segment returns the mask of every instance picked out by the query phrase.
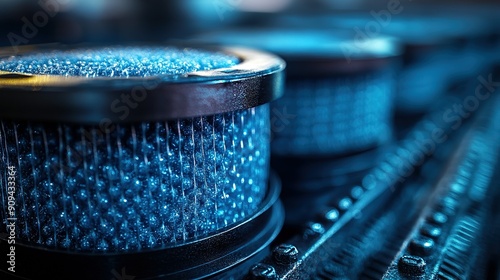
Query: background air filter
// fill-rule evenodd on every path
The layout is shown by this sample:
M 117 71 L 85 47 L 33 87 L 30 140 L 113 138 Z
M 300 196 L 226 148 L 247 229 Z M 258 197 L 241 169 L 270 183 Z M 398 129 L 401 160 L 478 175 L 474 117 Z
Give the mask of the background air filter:
M 395 77 L 400 52 L 398 43 L 390 38 L 382 37 L 371 38 L 365 42 L 359 42 L 350 30 L 314 28 L 290 28 L 284 23 L 275 25 L 280 27 L 237 29 L 204 35 L 202 41 L 257 47 L 278 54 L 287 62 L 286 95 L 271 104 L 272 156 L 272 166 L 279 174 L 284 186 L 282 196 L 286 211 L 286 225 L 299 226 L 327 203 L 345 194 L 347 186 L 354 183 L 368 169 L 375 165 L 385 148 L 393 139 L 393 110 L 396 81 Z
M 392 118 L 395 83 L 395 68 L 394 59 L 399 53 L 398 44 L 389 38 L 377 37 L 365 42 L 356 41 L 353 33 L 346 30 L 338 30 L 323 31 L 311 29 L 263 28 L 257 29 L 236 30 L 203 36 L 207 41 L 254 46 L 274 52 L 287 60 L 287 77 L 286 96 L 271 105 L 271 123 L 273 135 L 272 148 L 273 155 L 284 157 L 316 157 L 329 158 L 354 154 L 374 148 L 389 142 L 392 138 Z
M 6 187 L 1 190 L 3 232 L 11 218 L 15 218 L 15 241 L 33 255 L 54 252 L 49 258 L 71 263 L 70 253 L 80 253 L 89 257 L 90 273 L 98 272 L 112 276 L 109 263 L 117 264 L 116 260 L 103 261 L 96 257 L 144 252 L 158 255 L 147 270 L 136 260 L 119 259 L 118 264 L 129 267 L 137 276 L 176 275 L 181 271 L 189 277 L 208 275 L 233 265 L 254 254 L 274 238 L 280 227 L 279 206 L 274 207 L 278 185 L 268 189 L 270 127 L 268 102 L 281 95 L 281 73 L 285 64 L 274 56 L 249 50 L 150 46 L 117 47 L 66 48 L 32 48 L 19 54 L 0 57 L 0 181 L 3 186 L 16 186 L 12 194 Z M 230 255 L 244 247 L 234 245 L 217 253 L 214 243 L 234 242 L 226 237 L 207 243 L 207 238 L 240 231 L 241 244 L 255 244 L 237 257 L 187 273 L 190 269 Z M 250 224 L 261 237 L 246 236 L 242 229 Z M 212 255 L 194 258 L 202 245 L 207 249 L 213 249 Z M 15 202 L 14 212 L 8 211 L 10 199 Z M 261 226 L 251 225 L 259 217 Z
M 333 29 L 343 28 L 351 31 L 353 40 L 361 43 L 382 36 L 389 36 L 397 39 L 404 48 L 402 69 L 398 73 L 397 88 L 395 109 L 398 117 L 405 118 L 419 116 L 428 110 L 433 101 L 447 93 L 448 89 L 456 83 L 473 78 L 485 71 L 489 71 L 493 63 L 498 60 L 497 46 L 494 39 L 496 35 L 493 24 L 486 18 L 492 17 L 483 11 L 481 17 L 471 15 L 471 11 L 466 8 L 455 13 L 448 11 L 436 12 L 433 8 L 424 6 L 419 9 L 412 9 L 403 13 L 391 14 L 388 10 L 383 10 L 363 13 L 357 12 L 327 12 L 305 16 L 299 13 L 274 17 L 272 23 L 285 25 L 290 28 L 299 29 L 306 26 L 324 30 L 328 32 Z
M 382 32 L 400 39 L 406 47 L 404 68 L 399 77 L 397 100 L 396 104 L 398 115 L 420 114 L 427 111 L 432 102 L 441 96 L 447 93 L 447 91 L 454 83 L 474 78 L 487 69 L 493 60 L 495 50 L 488 42 L 488 37 L 492 29 L 480 19 L 474 17 L 437 15 L 433 16 L 426 15 L 422 16 L 414 15 L 406 17 L 394 19 L 392 23 L 384 28 Z

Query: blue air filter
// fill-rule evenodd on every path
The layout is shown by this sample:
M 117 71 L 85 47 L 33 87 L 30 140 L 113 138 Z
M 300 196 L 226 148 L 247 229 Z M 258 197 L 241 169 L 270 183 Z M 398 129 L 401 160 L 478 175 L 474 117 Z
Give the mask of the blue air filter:
M 384 150 L 393 141 L 393 110 L 396 85 L 396 72 L 400 57 L 399 43 L 388 37 L 376 36 L 360 42 L 351 30 L 335 29 L 327 29 L 318 24 L 305 27 L 289 25 L 278 20 L 273 27 L 252 29 L 239 29 L 205 35 L 199 40 L 221 44 L 244 45 L 263 49 L 278 54 L 287 62 L 286 95 L 271 104 L 272 155 L 271 163 L 282 179 L 284 188 L 281 196 L 287 213 L 285 223 L 293 227 L 301 227 L 303 222 L 312 218 L 313 213 L 319 213 L 331 199 L 348 195 L 345 187 L 355 183 L 370 168 L 376 164 Z
M 454 82 L 474 78 L 490 64 L 492 51 L 480 45 L 477 41 L 481 41 L 481 36 L 486 37 L 488 29 L 479 18 L 467 17 L 454 17 L 442 15 L 431 16 L 425 15 L 420 16 L 416 15 L 396 19 L 381 31 L 401 39 L 406 47 L 406 58 L 404 67 L 399 79 L 397 101 L 397 111 L 401 115 L 425 113 L 435 100 L 446 93 L 448 89 Z
M 398 118 L 424 114 L 436 99 L 444 94 L 452 84 L 462 80 L 473 79 L 482 71 L 489 67 L 497 59 L 496 48 L 491 42 L 494 24 L 488 19 L 479 17 L 473 13 L 474 7 L 454 14 L 449 11 L 433 12 L 428 11 L 435 8 L 428 7 L 427 10 L 418 12 L 414 10 L 399 14 L 391 14 L 387 11 L 380 11 L 376 13 L 338 13 L 334 15 L 328 13 L 308 17 L 300 16 L 290 16 L 276 17 L 273 21 L 294 28 L 302 28 L 307 25 L 325 29 L 344 28 L 352 31 L 354 40 L 361 42 L 381 36 L 390 36 L 399 40 L 404 48 L 402 69 L 398 74 L 395 110 L 396 108 Z
M 491 63 L 494 50 L 488 43 L 492 29 L 487 22 L 472 15 L 468 17 L 464 14 L 454 15 L 447 13 L 431 13 L 425 11 L 401 15 L 395 15 L 383 20 L 374 16 L 357 14 L 332 17 L 328 20 L 330 26 L 339 26 L 352 29 L 358 38 L 371 37 L 373 32 L 397 38 L 405 48 L 403 66 L 398 78 L 398 87 L 396 97 L 396 110 L 399 116 L 421 115 L 426 112 L 436 99 L 445 94 L 450 86 L 457 81 L 474 78 Z
M 262 30 L 240 30 L 213 35 L 215 39 L 227 44 L 236 44 L 257 47 L 276 53 L 287 61 L 287 80 L 286 95 L 272 105 L 271 121 L 273 136 L 272 153 L 283 156 L 335 156 L 355 153 L 375 147 L 390 140 L 392 132 L 391 122 L 394 87 L 393 67 L 388 67 L 392 58 L 397 55 L 397 44 L 387 38 L 377 38 L 358 44 L 349 32 L 326 32 L 310 30 L 264 29 Z
M 29 277 L 52 273 L 47 266 L 29 263 L 26 255 L 37 256 L 45 265 L 51 261 L 67 267 L 56 273 L 72 275 L 82 258 L 91 265 L 88 271 L 76 277 L 113 277 L 112 272 L 126 266 L 128 274 L 140 277 L 169 276 L 196 277 L 212 274 L 236 264 L 256 253 L 272 240 L 281 227 L 280 203 L 275 203 L 278 190 L 275 182 L 269 187 L 270 124 L 268 103 L 281 95 L 283 62 L 275 56 L 247 49 L 223 48 L 144 46 L 126 46 L 81 48 L 49 47 L 30 47 L 16 55 L 0 57 L 0 165 L 2 233 L 0 243 L 9 247 L 9 238 L 14 238 L 19 252 L 19 275 Z M 15 229 L 4 232 L 14 217 Z
M 346 30 L 322 30 L 318 28 L 289 28 L 281 27 L 227 31 L 203 36 L 202 40 L 228 44 L 252 46 L 276 53 L 287 61 L 287 78 L 286 93 L 284 97 L 272 103 L 271 116 L 271 126 L 273 134 L 272 151 L 274 158 L 282 158 L 287 167 L 283 167 L 283 181 L 293 177 L 290 182 L 297 182 L 297 176 L 320 177 L 336 169 L 332 167 L 333 159 L 352 155 L 382 146 L 392 140 L 392 124 L 393 102 L 395 90 L 395 61 L 399 53 L 398 43 L 388 37 L 376 37 L 363 42 L 356 42 L 354 34 Z M 290 166 L 299 166 L 295 173 Z M 311 173 L 305 169 L 312 169 Z

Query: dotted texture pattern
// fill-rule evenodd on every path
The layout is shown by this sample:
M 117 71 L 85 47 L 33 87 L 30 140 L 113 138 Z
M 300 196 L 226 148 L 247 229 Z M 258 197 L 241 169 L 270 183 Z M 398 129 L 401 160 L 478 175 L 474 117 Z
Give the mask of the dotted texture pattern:
M 0 59 L 0 70 L 11 72 L 30 74 L 86 77 L 90 78 L 97 77 L 117 77 L 121 78 L 136 77 L 144 77 L 162 75 L 180 75 L 192 72 L 230 67 L 239 63 L 239 58 L 219 52 L 213 52 L 186 48 L 182 49 L 171 47 L 107 47 L 98 49 L 78 49 L 65 51 L 57 50 L 42 52 L 32 53 Z
M 392 136 L 392 124 L 395 88 L 395 82 L 394 75 L 387 70 L 353 75 L 348 75 L 316 80 L 293 80 L 288 82 L 284 97 L 272 103 L 271 119 L 273 135 L 272 152 L 278 155 L 305 156 L 326 155 L 340 155 L 357 152 L 374 147 L 390 140 Z
M 83 126 L 58 123 L 45 123 L 0 121 L 0 169 L 2 230 L 6 228 L 8 194 L 6 187 L 8 166 L 14 166 L 17 171 L 16 208 L 17 242 L 74 251 L 105 252 L 137 251 L 146 248 L 159 248 L 198 239 L 243 220 L 256 212 L 265 195 L 269 168 L 269 145 L 270 137 L 269 104 L 254 108 L 215 115 L 163 122 L 153 122 L 117 125 L 106 133 L 96 126 Z

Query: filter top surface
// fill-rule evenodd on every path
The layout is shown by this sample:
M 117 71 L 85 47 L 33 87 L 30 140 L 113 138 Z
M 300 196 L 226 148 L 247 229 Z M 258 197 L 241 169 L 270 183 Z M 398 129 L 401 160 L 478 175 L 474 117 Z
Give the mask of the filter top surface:
M 100 124 L 104 119 L 119 123 L 163 120 L 168 120 L 211 115 L 255 107 L 279 98 L 283 93 L 283 72 L 286 63 L 275 55 L 254 49 L 227 47 L 223 46 L 217 47 L 198 44 L 185 44 L 180 42 L 169 46 L 160 45 L 150 46 L 92 46 L 36 45 L 19 47 L 19 53 L 12 54 L 12 48 L 0 48 L 0 118 L 22 120 L 57 121 L 85 124 Z M 125 98 L 132 98 L 133 104 Z
M 0 70 L 28 74 L 87 77 L 117 77 L 121 78 L 136 77 L 145 77 L 171 75 L 180 75 L 193 72 L 231 67 L 239 63 L 239 59 L 231 54 L 188 48 L 166 47 L 124 47 L 117 46 L 113 47 L 77 49 L 69 50 L 52 50 L 0 58 Z

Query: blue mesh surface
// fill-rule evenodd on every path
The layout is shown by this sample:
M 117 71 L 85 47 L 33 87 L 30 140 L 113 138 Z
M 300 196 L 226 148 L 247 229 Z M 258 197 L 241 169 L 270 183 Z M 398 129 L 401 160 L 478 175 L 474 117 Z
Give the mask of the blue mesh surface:
M 127 125 L 117 125 L 115 130 L 104 134 L 98 127 L 56 124 L 0 122 L 0 184 L 6 186 L 8 166 L 15 166 L 17 173 L 16 210 L 17 242 L 78 251 L 109 252 L 131 251 L 146 248 L 157 248 L 168 245 L 179 244 L 205 236 L 217 230 L 239 222 L 255 212 L 266 193 L 269 159 L 269 105 L 263 105 L 255 108 L 210 116 L 164 122 L 155 122 Z M 1 216 L 4 230 L 7 216 L 7 194 L 4 186 L 1 191 Z
M 0 70 L 19 73 L 53 75 L 93 77 L 143 77 L 159 75 L 178 75 L 203 70 L 210 70 L 234 66 L 239 63 L 239 58 L 227 54 L 191 49 L 180 49 L 172 47 L 109 47 L 98 49 L 80 49 L 65 51 L 56 51 L 32 53 L 0 59 Z
M 391 139 L 392 135 L 392 122 L 394 90 L 394 75 L 387 71 L 382 71 L 357 75 L 349 75 L 317 80 L 293 80 L 288 82 L 284 97 L 272 103 L 272 120 L 274 136 L 272 143 L 272 150 L 274 154 L 283 155 L 307 156 L 312 155 L 336 155 L 357 152 L 373 147 Z M 275 118 L 285 115 L 284 119 Z

